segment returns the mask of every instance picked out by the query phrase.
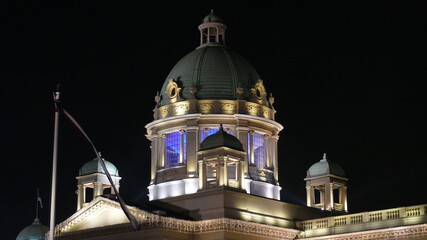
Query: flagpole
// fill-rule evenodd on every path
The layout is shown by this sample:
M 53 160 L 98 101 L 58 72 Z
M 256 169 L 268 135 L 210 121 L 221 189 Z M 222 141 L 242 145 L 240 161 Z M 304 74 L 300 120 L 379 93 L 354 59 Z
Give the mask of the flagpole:
M 37 189 L 37 193 L 36 206 L 36 219 L 38 219 L 38 208 L 39 202 L 38 198 L 39 196 L 39 189 Z
M 59 101 L 60 94 L 59 90 L 59 86 L 58 84 L 57 90 L 54 94 L 55 108 L 55 115 L 54 120 L 55 118 L 54 127 L 54 131 L 53 152 L 52 174 L 51 195 L 50 220 L 50 227 L 49 240 L 53 240 L 54 239 L 55 217 L 55 210 L 56 194 L 57 162 L 57 158 L 58 136 L 58 129 L 59 113 L 59 109 L 56 103 L 57 102 Z

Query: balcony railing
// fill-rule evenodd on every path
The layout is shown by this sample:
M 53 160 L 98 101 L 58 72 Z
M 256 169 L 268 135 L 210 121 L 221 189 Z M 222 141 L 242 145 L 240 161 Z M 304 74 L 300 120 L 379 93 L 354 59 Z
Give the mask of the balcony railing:
M 366 212 L 355 214 L 350 214 L 342 216 L 331 217 L 319 219 L 312 220 L 302 221 L 298 223 L 299 227 L 303 230 L 308 230 L 321 229 L 330 227 L 341 226 L 345 226 L 357 224 L 369 223 L 376 222 L 399 219 L 402 219 L 427 215 L 427 204 L 425 205 L 421 205 L 406 207 L 382 210 L 370 212 Z M 404 221 L 409 224 L 417 222 L 411 221 Z

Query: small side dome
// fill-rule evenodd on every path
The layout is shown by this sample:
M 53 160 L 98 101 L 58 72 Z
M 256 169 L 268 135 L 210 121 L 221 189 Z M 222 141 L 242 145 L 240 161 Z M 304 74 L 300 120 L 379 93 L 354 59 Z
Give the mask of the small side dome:
M 222 126 L 222 124 L 219 129 L 216 133 L 209 136 L 205 138 L 203 142 L 201 144 L 200 150 L 206 150 L 215 148 L 220 147 L 226 147 L 237 150 L 242 151 L 244 151 L 243 148 L 242 144 L 239 139 L 232 135 L 225 132 Z
M 79 172 L 79 176 L 88 175 L 88 174 L 97 173 L 101 173 L 105 174 L 105 172 L 101 164 L 98 159 L 99 158 L 94 158 L 93 160 L 86 163 L 80 168 Z M 111 176 L 119 176 L 118 171 L 118 170 L 111 162 L 107 161 L 103 158 L 101 159 L 103 159 L 107 169 Z
M 223 22 L 222 18 L 214 13 L 213 9 L 211 9 L 210 15 L 209 13 L 205 18 L 204 18 L 202 22 L 204 23 L 215 22 L 219 23 L 223 23 Z
M 341 177 L 345 177 L 345 173 L 342 167 L 326 158 L 326 153 L 325 153 L 320 161 L 312 165 L 307 172 L 307 177 L 316 177 L 328 175 L 333 175 Z
M 18 235 L 16 239 L 17 240 L 29 240 L 27 239 L 36 240 L 45 240 L 45 235 L 49 230 L 49 228 L 41 223 L 39 219 L 37 217 L 32 224 L 24 228 Z

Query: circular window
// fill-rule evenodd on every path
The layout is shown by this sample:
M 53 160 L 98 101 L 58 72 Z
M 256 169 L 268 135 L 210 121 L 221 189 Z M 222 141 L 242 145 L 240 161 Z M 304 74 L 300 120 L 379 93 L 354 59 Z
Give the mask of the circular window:
M 259 88 L 256 89 L 256 94 L 258 98 L 259 98 L 263 97 L 261 96 L 261 92 Z
M 172 89 L 171 87 L 170 93 L 170 97 L 175 97 L 176 93 L 176 89 L 174 86 Z

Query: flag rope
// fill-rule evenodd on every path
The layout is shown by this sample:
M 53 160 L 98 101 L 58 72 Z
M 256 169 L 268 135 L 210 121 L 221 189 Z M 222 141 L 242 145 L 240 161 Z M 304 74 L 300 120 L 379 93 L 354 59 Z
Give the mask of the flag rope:
M 129 220 L 135 232 L 140 230 L 139 225 L 137 221 L 133 215 L 129 212 L 129 210 L 118 192 L 110 175 L 107 169 L 104 161 L 101 157 L 98 151 L 93 143 L 86 133 L 77 121 L 60 105 L 59 100 L 55 100 L 55 108 L 61 110 L 64 114 L 80 132 L 90 144 L 98 159 L 110 183 L 113 188 L 113 190 L 116 195 L 122 209 L 126 216 Z

